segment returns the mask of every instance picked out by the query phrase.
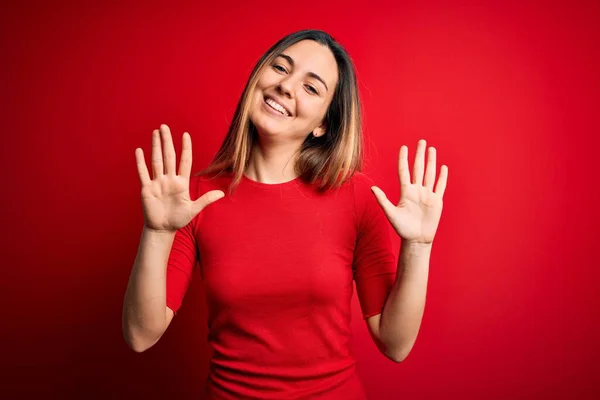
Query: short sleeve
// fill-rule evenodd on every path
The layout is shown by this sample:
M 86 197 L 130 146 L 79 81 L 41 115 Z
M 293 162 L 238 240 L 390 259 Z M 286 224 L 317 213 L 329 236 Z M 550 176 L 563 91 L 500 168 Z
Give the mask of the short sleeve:
M 193 221 L 186 226 L 177 230 L 167 263 L 166 282 L 166 305 L 176 314 L 181 306 L 183 299 L 191 281 L 193 269 L 197 260 L 197 246 L 193 228 L 194 226 Z
M 354 254 L 353 263 L 357 293 L 364 319 L 382 312 L 387 299 L 396 279 L 397 267 L 397 257 L 394 251 L 390 224 L 370 188 L 375 183 L 363 174 L 359 174 L 355 180 L 354 187 L 355 210 L 358 230 Z

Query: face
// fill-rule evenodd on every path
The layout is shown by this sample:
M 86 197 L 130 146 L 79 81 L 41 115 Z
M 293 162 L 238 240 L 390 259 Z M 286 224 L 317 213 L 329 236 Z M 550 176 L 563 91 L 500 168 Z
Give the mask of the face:
M 324 122 L 324 117 L 332 100 L 338 78 L 337 64 L 333 55 L 329 48 L 311 40 L 303 40 L 285 49 L 271 64 L 264 67 L 259 76 L 256 88 L 252 100 L 250 118 L 257 129 L 260 136 L 278 137 L 287 140 L 297 140 L 301 142 L 312 132 L 316 137 L 324 134 L 327 128 Z

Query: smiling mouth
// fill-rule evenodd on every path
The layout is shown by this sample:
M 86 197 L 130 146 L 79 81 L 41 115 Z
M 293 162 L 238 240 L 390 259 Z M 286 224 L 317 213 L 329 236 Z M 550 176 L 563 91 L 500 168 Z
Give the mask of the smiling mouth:
M 279 113 L 284 116 L 288 117 L 292 114 L 284 107 L 271 98 L 267 96 L 264 99 L 265 104 L 273 110 Z

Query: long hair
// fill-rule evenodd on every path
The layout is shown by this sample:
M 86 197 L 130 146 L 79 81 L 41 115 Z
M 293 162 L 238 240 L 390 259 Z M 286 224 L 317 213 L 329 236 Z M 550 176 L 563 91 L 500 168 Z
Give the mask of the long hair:
M 250 119 L 251 100 L 260 75 L 265 67 L 270 66 L 279 55 L 290 46 L 302 40 L 312 40 L 328 47 L 334 55 L 338 69 L 338 80 L 332 100 L 325 116 L 326 132 L 319 137 L 308 135 L 301 147 L 295 167 L 295 171 L 302 181 L 312 184 L 316 182 L 317 189 L 322 191 L 341 186 L 348 177 L 362 169 L 362 141 L 361 110 L 356 75 L 353 63 L 345 49 L 329 34 L 320 30 L 303 30 L 286 35 L 264 53 L 252 71 L 237 105 L 233 119 L 223 142 L 210 165 L 195 175 L 230 173 L 234 175 L 229 191 L 233 190 L 241 180 L 250 158 L 252 148 L 257 138 L 256 129 Z

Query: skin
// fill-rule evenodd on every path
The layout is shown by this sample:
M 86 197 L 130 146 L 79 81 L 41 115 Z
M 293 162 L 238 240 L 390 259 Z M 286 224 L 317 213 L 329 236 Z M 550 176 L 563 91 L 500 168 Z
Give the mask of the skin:
M 144 218 L 144 225 L 135 261 L 130 276 L 123 304 L 122 329 L 126 343 L 136 352 L 143 352 L 155 344 L 164 333 L 174 317 L 173 311 L 166 306 L 166 269 L 168 258 L 177 230 L 185 226 L 206 207 L 225 196 L 221 190 L 213 190 L 203 194 L 197 199 L 190 199 L 189 184 L 192 161 L 192 148 L 191 137 L 187 132 L 183 134 L 181 158 L 178 171 L 175 164 L 176 156 L 170 130 L 167 125 L 162 124 L 159 129 L 152 132 L 151 177 L 141 148 L 136 148 L 135 154 L 141 189 L 141 199 Z
M 396 206 L 389 201 L 381 189 L 373 187 L 373 193 L 403 244 L 398 260 L 397 279 L 384 308 L 383 313 L 367 318 L 366 323 L 372 338 L 382 353 L 395 362 L 404 361 L 414 345 L 422 320 L 424 309 L 430 256 L 433 240 L 441 217 L 442 201 L 448 174 L 447 166 L 442 166 L 438 183 L 434 190 L 436 170 L 436 148 L 430 148 L 427 166 L 425 170 L 426 140 L 419 140 L 412 179 L 408 166 L 408 147 L 401 145 L 398 168 L 402 196 Z M 316 136 L 327 134 L 323 119 L 333 97 L 333 89 L 337 83 L 337 64 L 329 49 L 313 41 L 302 41 L 288 48 L 283 54 L 293 59 L 293 64 L 285 57 L 279 57 L 274 64 L 263 71 L 254 94 L 251 120 L 257 128 L 259 136 L 259 144 L 253 149 L 252 158 L 246 173 L 249 178 L 266 183 L 286 182 L 296 177 L 294 171 L 295 154 L 310 131 Z M 272 111 L 264 103 L 265 96 L 273 97 L 290 112 L 291 116 L 284 116 Z M 312 74 L 317 74 L 324 82 L 315 78 Z
M 138 147 L 135 152 L 141 188 L 142 203 L 145 223 L 140 243 L 125 295 L 123 311 L 123 332 L 126 341 L 134 351 L 141 352 L 153 346 L 165 332 L 174 317 L 173 311 L 166 306 L 165 285 L 166 264 L 176 231 L 187 224 L 206 207 L 224 196 L 222 191 L 215 190 L 207 192 L 197 199 L 190 199 L 189 186 L 192 151 L 191 137 L 187 132 L 183 135 L 180 168 L 176 170 L 176 156 L 169 127 L 163 123 L 152 135 L 152 176 L 148 170 L 142 149 Z M 250 118 L 257 128 L 260 143 L 252 150 L 251 160 L 246 175 L 251 179 L 265 183 L 280 183 L 296 178 L 294 171 L 295 156 L 305 138 L 312 132 L 316 137 L 325 134 L 324 116 L 332 100 L 337 80 L 337 64 L 329 49 L 313 41 L 303 41 L 290 46 L 283 54 L 288 57 L 280 57 L 262 71 L 252 99 Z M 273 97 L 287 109 L 291 115 L 285 116 L 273 111 L 264 104 L 265 96 Z
M 273 184 L 289 181 L 297 177 L 294 171 L 295 158 L 304 140 L 312 133 L 317 137 L 326 134 L 325 115 L 330 104 L 338 81 L 338 69 L 334 56 L 327 47 L 310 40 L 303 40 L 289 47 L 270 65 L 265 67 L 261 73 L 253 96 L 250 117 L 258 132 L 259 142 L 252 150 L 251 160 L 245 173 L 247 177 L 256 181 Z M 265 102 L 265 96 L 273 98 L 288 110 L 291 115 L 285 116 L 271 109 Z
M 147 170 L 142 150 L 136 148 L 136 157 L 142 192 L 145 225 L 126 294 L 123 313 L 123 330 L 126 341 L 134 351 L 144 351 L 158 341 L 173 319 L 173 312 L 165 305 L 165 267 L 176 230 L 185 225 L 203 209 L 224 196 L 222 191 L 211 191 L 194 200 L 190 199 L 188 187 L 192 154 L 190 134 L 184 133 L 180 170 L 175 170 L 175 153 L 169 128 L 162 124 L 159 130 L 153 131 L 152 154 L 152 178 Z M 320 136 L 326 133 L 325 114 L 332 100 L 337 78 L 337 63 L 328 48 L 312 41 L 302 41 L 288 48 L 283 54 L 289 57 L 279 57 L 262 71 L 253 98 L 250 118 L 257 128 L 259 140 L 252 153 L 246 176 L 256 181 L 274 184 L 297 178 L 294 171 L 295 158 L 302 143 L 309 134 Z M 440 220 L 449 167 L 443 165 L 436 186 L 436 149 L 430 147 L 428 161 L 425 169 L 426 141 L 422 140 L 418 143 L 412 179 L 408 167 L 408 147 L 401 146 L 398 167 L 402 195 L 397 206 L 390 202 L 383 191 L 376 186 L 372 187 L 373 193 L 402 242 L 398 263 L 397 280 L 386 302 L 383 313 L 370 317 L 366 321 L 370 334 L 382 353 L 396 362 L 404 361 L 413 346 L 421 324 L 425 302 L 430 255 L 434 237 Z M 290 112 L 286 117 L 271 110 L 264 102 L 265 96 L 273 97 Z
M 381 352 L 396 362 L 404 361 L 413 347 L 419 331 L 424 313 L 431 251 L 434 239 L 439 225 L 443 207 L 443 198 L 448 178 L 448 166 L 441 165 L 439 177 L 436 184 L 436 164 L 437 152 L 434 146 L 427 150 L 428 158 L 425 165 L 426 141 L 422 139 L 418 142 L 411 180 L 408 162 L 408 147 L 404 145 L 400 149 L 398 169 L 401 196 L 397 205 L 390 202 L 384 192 L 375 185 L 371 188 L 378 202 L 395 231 L 401 239 L 402 246 L 398 259 L 397 278 L 384 307 L 383 313 L 373 316 L 367 320 L 370 333 Z

